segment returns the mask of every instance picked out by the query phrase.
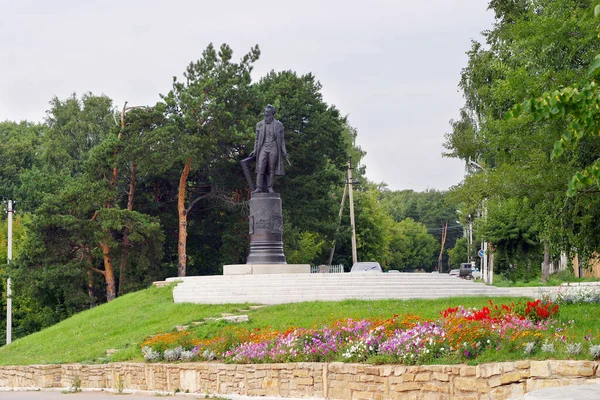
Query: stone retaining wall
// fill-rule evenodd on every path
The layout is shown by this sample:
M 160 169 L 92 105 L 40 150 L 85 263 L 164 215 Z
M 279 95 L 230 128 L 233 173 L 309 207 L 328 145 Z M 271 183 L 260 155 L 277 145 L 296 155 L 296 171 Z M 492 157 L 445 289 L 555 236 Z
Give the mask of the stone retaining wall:
M 455 365 L 404 366 L 398 365 L 373 366 L 360 364 L 330 363 L 305 363 L 240 365 L 213 363 L 151 364 L 137 363 L 118 363 L 94 365 L 67 364 L 57 365 L 0 366 L 0 388 L 68 388 L 79 386 L 83 389 L 100 388 L 170 392 L 179 391 L 204 394 L 297 397 L 309 397 L 333 399 L 416 399 L 420 400 L 447 399 L 506 399 L 520 397 L 525 393 L 545 387 L 581 384 L 600 384 L 599 363 L 590 361 L 551 361 L 525 361 L 485 364 L 477 366 Z

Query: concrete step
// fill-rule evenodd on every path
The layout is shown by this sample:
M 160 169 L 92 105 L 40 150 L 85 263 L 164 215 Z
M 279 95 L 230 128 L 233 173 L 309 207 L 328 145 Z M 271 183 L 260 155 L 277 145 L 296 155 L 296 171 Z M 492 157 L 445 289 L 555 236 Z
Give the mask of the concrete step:
M 442 274 L 409 273 L 391 274 L 366 273 L 360 274 L 347 273 L 343 274 L 273 274 L 249 275 L 205 276 L 178 278 L 168 278 L 167 282 L 179 281 L 173 292 L 175 302 L 207 303 L 211 304 L 246 303 L 280 304 L 307 301 L 338 301 L 346 299 L 385 299 L 438 298 L 462 296 L 521 296 L 534 297 L 540 292 L 535 288 L 498 288 Z

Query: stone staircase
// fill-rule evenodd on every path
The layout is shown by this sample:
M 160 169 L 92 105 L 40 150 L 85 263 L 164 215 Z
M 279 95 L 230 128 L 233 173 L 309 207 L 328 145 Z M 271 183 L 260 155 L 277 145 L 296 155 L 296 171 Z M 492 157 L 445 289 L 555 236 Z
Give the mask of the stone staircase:
M 310 301 L 337 301 L 349 299 L 411 299 L 415 298 L 428 299 L 468 296 L 514 296 L 535 297 L 539 295 L 541 288 L 499 288 L 485 285 L 481 282 L 469 281 L 445 274 L 427 273 L 362 273 L 314 274 L 268 274 L 244 275 L 201 276 L 178 278 L 168 278 L 167 282 L 180 281 L 173 291 L 174 302 L 179 303 L 220 304 L 235 303 L 279 304 Z

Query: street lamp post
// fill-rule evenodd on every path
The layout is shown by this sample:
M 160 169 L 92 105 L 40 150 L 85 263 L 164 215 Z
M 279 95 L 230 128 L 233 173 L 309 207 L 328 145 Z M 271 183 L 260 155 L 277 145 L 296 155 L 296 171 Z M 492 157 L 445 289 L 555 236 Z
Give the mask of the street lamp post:
M 10 276 L 7 280 L 7 308 L 6 331 L 6 344 L 10 344 L 12 340 L 12 294 L 11 281 Z M 13 215 L 14 212 L 13 207 L 13 201 L 8 199 L 8 227 L 7 242 L 8 246 L 7 253 L 7 264 L 9 264 L 12 259 L 12 237 Z
M 468 215 L 467 216 L 467 225 L 463 230 L 464 236 L 467 240 L 467 261 L 470 265 L 471 261 L 471 257 L 472 239 L 472 219 L 470 214 Z M 457 210 L 455 211 L 459 214 L 463 214 L 461 210 Z M 461 224 L 460 220 L 455 222 Z
M 468 215 L 468 228 L 469 232 L 468 241 L 468 257 L 467 262 L 471 264 L 471 255 L 473 239 L 473 235 L 472 219 L 471 215 Z
M 481 268 L 482 278 L 484 283 L 493 284 L 493 271 L 488 271 L 488 245 L 486 240 L 483 237 L 481 243 L 481 248 L 483 251 L 483 257 L 481 257 Z M 481 217 L 485 219 L 487 216 L 487 210 L 484 199 L 481 203 Z M 488 171 L 483 167 L 477 163 L 471 160 L 468 164 L 484 172 Z
M 358 262 L 357 255 L 356 232 L 355 219 L 354 210 L 353 191 L 352 168 L 353 170 L 352 163 L 352 159 L 349 159 L 348 164 L 348 183 L 347 181 L 349 192 L 348 190 L 349 195 L 350 217 L 351 221 L 352 235 L 351 241 L 352 247 L 352 259 L 353 265 Z

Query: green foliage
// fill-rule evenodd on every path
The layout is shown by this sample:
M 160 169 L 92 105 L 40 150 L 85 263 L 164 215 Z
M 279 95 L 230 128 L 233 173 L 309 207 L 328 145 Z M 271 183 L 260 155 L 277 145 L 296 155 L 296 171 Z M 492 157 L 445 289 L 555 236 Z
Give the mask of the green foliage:
M 382 203 L 384 207 L 397 222 L 409 218 L 424 225 L 429 233 L 434 237 L 437 244 L 437 252 L 441 246 L 442 236 L 446 223 L 448 226 L 444 248 L 446 249 L 454 247 L 456 241 L 463 231 L 462 226 L 456 224 L 457 215 L 456 211 L 460 206 L 448 193 L 435 190 L 427 190 L 423 192 L 415 192 L 411 190 L 397 191 L 393 192 L 384 189 L 382 197 Z M 432 256 L 423 266 L 428 268 L 437 265 L 437 260 Z M 448 263 L 447 255 L 444 251 L 443 258 L 443 265 Z M 421 265 L 421 261 L 415 260 L 408 264 L 417 265 Z
M 318 233 L 304 231 L 297 234 L 297 239 L 290 235 L 286 235 L 286 248 L 285 252 L 287 261 L 290 264 L 315 264 L 325 247 L 325 241 L 319 238 Z M 296 246 L 290 246 L 289 243 L 294 243 Z
M 260 115 L 265 104 L 275 104 L 277 111 L 275 117 L 284 124 L 286 144 L 292 166 L 286 166 L 286 176 L 278 181 L 285 210 L 285 223 L 292 225 L 297 232 L 310 232 L 318 234 L 320 239 L 330 243 L 334 240 L 338 220 L 337 216 L 344 183 L 348 158 L 352 158 L 354 162 L 359 162 L 363 153 L 356 145 L 356 131 L 335 107 L 325 103 L 321 92 L 322 86 L 311 73 L 300 76 L 291 71 L 278 72 L 270 72 L 254 86 L 256 100 L 255 115 Z M 326 263 L 328 252 L 324 249 L 314 263 Z M 253 136 L 246 143 L 246 153 L 252 150 Z
M 16 123 L 7 121 L 5 122 L 0 122 L 0 194 L 14 200 L 18 192 L 21 183 L 20 174 L 32 167 L 37 152 L 44 133 L 44 126 L 27 122 Z
M 512 280 L 523 279 L 528 280 L 540 274 L 539 266 L 542 260 L 542 248 L 535 222 L 535 215 L 527 198 L 519 199 L 511 198 L 503 201 L 489 201 L 487 205 L 488 215 L 486 219 L 480 222 L 478 228 L 483 236 L 493 243 L 498 258 L 501 262 L 496 272 L 505 274 Z
M 527 100 L 522 104 L 516 105 L 511 111 L 507 112 L 507 117 L 517 117 L 522 113 L 530 114 L 537 121 L 544 119 L 555 119 L 564 120 L 568 115 L 568 124 L 565 131 L 554 144 L 552 155 L 552 159 L 556 159 L 564 155 L 566 151 L 575 148 L 583 140 L 590 138 L 597 139 L 600 123 L 600 114 L 598 110 L 600 106 L 600 97 L 596 83 L 592 81 L 580 87 L 569 87 L 545 93 L 540 98 Z M 597 159 L 575 174 L 569 183 L 567 194 L 572 197 L 580 190 L 593 186 L 600 186 L 600 160 Z M 600 144 L 599 140 L 594 140 L 590 143 L 596 147 Z
M 23 215 L 15 213 L 13 220 L 12 231 L 12 253 L 13 259 L 19 258 L 21 251 L 22 244 L 26 241 L 27 233 L 25 226 L 31 217 L 28 213 Z M 0 262 L 7 260 L 8 246 L 8 220 L 7 218 L 0 221 Z
M 66 169 L 72 176 L 83 172 L 83 166 L 88 157 L 88 152 L 111 133 L 117 131 L 113 118 L 112 100 L 106 96 L 96 96 L 91 93 L 86 93 L 79 100 L 74 94 L 64 101 L 54 97 L 50 102 L 51 107 L 48 111 L 46 124 L 48 128 L 44 133 L 44 139 L 41 145 L 40 153 L 36 164 L 42 165 L 48 170 L 57 173 Z
M 371 188 L 364 192 L 356 192 L 354 197 L 355 203 L 355 216 L 356 230 L 358 261 L 378 261 L 386 270 L 392 261 L 391 256 L 390 245 L 392 241 L 394 221 L 385 211 L 378 199 L 378 192 L 375 188 Z M 350 261 L 345 265 L 351 265 Z
M 524 253 L 517 262 L 506 247 L 495 259 L 497 268 L 504 271 L 531 264 L 537 273 L 540 246 L 530 243 L 546 241 L 554 258 L 563 251 L 591 255 L 600 245 L 596 226 L 590 221 L 598 217 L 596 210 L 600 199 L 595 195 L 564 198 L 593 184 L 600 141 L 591 127 L 595 125 L 595 90 L 586 76 L 595 56 L 600 50 L 600 42 L 597 37 L 597 24 L 592 17 L 588 2 L 573 0 L 526 0 L 515 2 L 497 1 L 489 2 L 496 19 L 493 28 L 483 33 L 487 44 L 474 42 L 460 82 L 467 102 L 457 121 L 451 121 L 453 131 L 446 136 L 446 155 L 463 159 L 470 170 L 464 182 L 453 190 L 452 196 L 466 214 L 476 215 L 482 211 L 482 201 L 488 199 L 495 204 L 496 212 L 509 216 L 513 215 L 513 205 L 528 201 L 527 230 L 522 227 L 510 247 Z M 486 239 L 484 230 L 478 230 L 476 240 Z M 475 161 L 486 169 L 471 167 L 470 161 Z M 505 228 L 504 244 L 510 230 Z M 531 275 L 522 270 L 515 275 Z M 545 92 L 542 97 L 533 97 Z
M 390 244 L 391 260 L 389 264 L 390 268 L 399 270 L 423 268 L 428 269 L 433 265 L 436 257 L 436 251 L 439 251 L 439 245 L 436 239 L 432 235 L 427 232 L 426 226 L 420 223 L 416 222 L 410 218 L 407 218 L 397 223 L 396 223 L 393 229 L 393 237 Z
M 250 122 L 246 119 L 249 105 L 252 64 L 259 59 L 260 53 L 258 46 L 253 48 L 236 63 L 232 62 L 233 50 L 226 44 L 221 45 L 217 51 L 211 43 L 203 52 L 200 59 L 189 64 L 184 73 L 184 82 L 174 78 L 172 89 L 163 99 L 166 105 L 166 114 L 176 129 L 176 150 L 174 155 L 182 165 L 192 158 L 195 169 L 205 168 L 206 164 L 227 155 L 238 142 L 252 132 Z
M 448 250 L 448 254 L 449 258 L 448 263 L 451 268 L 459 268 L 461 263 L 467 262 L 468 258 L 468 238 L 461 238 L 456 241 L 454 247 Z

